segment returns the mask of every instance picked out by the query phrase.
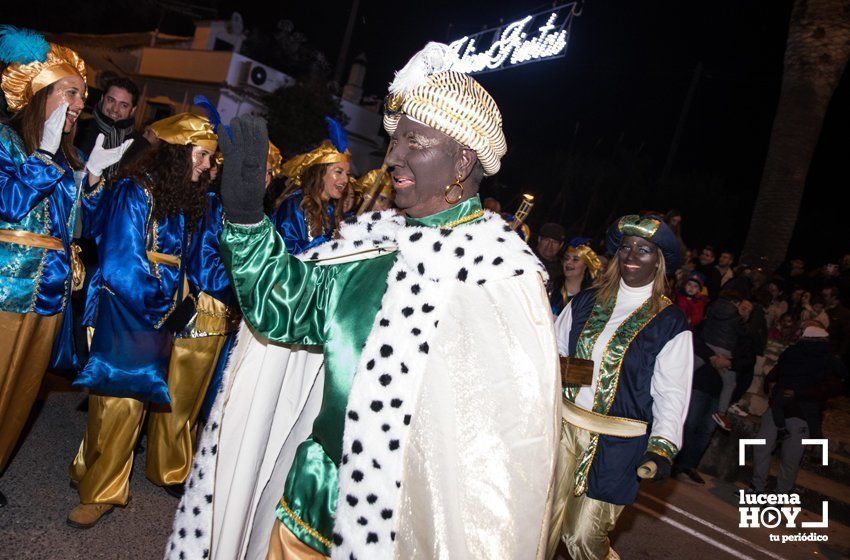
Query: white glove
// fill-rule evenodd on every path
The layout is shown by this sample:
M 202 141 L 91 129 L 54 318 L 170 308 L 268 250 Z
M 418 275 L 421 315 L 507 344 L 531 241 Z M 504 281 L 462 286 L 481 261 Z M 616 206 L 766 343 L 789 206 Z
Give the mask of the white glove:
M 131 138 L 123 142 L 120 146 L 106 150 L 103 146 L 105 138 L 102 133 L 97 136 L 92 152 L 90 154 L 86 164 L 86 168 L 92 176 L 98 177 L 102 176 L 103 170 L 119 162 L 123 156 L 125 152 L 133 142 Z
M 56 153 L 60 146 L 65 123 L 66 114 L 69 106 L 67 102 L 62 102 L 51 114 L 46 120 L 44 124 L 39 149 L 49 153 L 52 155 Z

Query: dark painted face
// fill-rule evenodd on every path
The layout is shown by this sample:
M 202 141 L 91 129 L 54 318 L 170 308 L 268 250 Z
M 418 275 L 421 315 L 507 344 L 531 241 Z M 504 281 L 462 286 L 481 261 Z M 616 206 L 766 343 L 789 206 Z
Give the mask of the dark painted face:
M 623 236 L 618 252 L 618 262 L 620 275 L 628 287 L 641 287 L 654 282 L 659 260 L 659 251 L 657 245 L 641 237 L 635 236 Z
M 395 205 L 409 216 L 416 218 L 432 215 L 452 207 L 445 200 L 445 189 L 459 177 L 466 178 L 475 162 L 475 153 L 462 147 L 447 135 L 428 126 L 411 120 L 406 116 L 402 116 L 390 141 L 390 148 L 385 160 L 395 187 Z M 467 199 L 473 189 L 467 189 L 463 197 Z M 456 190 L 451 196 L 457 196 Z

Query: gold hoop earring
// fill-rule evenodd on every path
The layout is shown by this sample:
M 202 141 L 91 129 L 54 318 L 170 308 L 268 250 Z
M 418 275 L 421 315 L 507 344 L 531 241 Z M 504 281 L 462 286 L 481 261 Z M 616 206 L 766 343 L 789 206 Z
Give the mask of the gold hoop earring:
M 464 187 L 459 178 L 452 183 L 452 184 L 445 186 L 444 199 L 448 204 L 453 205 L 458 203 L 463 197 L 464 191 Z M 454 186 L 460 187 L 460 192 L 456 199 L 450 200 L 449 197 L 450 192 Z

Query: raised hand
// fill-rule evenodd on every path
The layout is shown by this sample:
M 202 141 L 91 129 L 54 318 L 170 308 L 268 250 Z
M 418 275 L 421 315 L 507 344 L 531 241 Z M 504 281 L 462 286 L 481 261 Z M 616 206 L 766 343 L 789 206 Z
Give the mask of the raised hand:
M 102 176 L 103 170 L 119 162 L 128 148 L 133 143 L 132 139 L 125 140 L 121 145 L 114 148 L 107 149 L 102 146 L 105 140 L 105 136 L 101 133 L 97 137 L 92 151 L 86 164 L 86 168 L 90 174 L 90 184 L 94 184 Z
M 265 119 L 250 115 L 242 115 L 232 120 L 230 126 L 233 140 L 226 134 L 219 135 L 219 144 L 224 160 L 222 173 L 221 194 L 225 215 L 230 222 L 240 224 L 253 224 L 263 220 L 263 200 L 265 192 L 265 169 L 268 150 L 268 136 Z
M 56 153 L 60 146 L 65 123 L 67 110 L 69 106 L 67 102 L 62 102 L 51 114 L 44 122 L 39 149 L 52 155 Z

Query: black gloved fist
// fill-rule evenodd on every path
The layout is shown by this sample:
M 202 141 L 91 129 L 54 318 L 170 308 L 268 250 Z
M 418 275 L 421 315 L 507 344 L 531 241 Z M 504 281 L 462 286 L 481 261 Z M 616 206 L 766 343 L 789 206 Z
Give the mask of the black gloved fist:
M 656 453 L 650 452 L 646 452 L 640 463 L 639 470 L 640 472 L 641 467 L 648 466 L 649 463 L 654 463 L 656 468 L 655 474 L 651 478 L 651 480 L 658 481 L 664 480 L 670 477 L 672 465 L 671 461 L 665 457 Z
M 232 119 L 230 126 L 232 139 L 224 132 L 218 136 L 219 145 L 224 159 L 221 184 L 221 197 L 225 215 L 228 221 L 238 224 L 254 224 L 263 221 L 263 200 L 265 193 L 265 176 L 267 157 L 269 147 L 266 120 L 260 117 L 249 115 L 243 115 Z

